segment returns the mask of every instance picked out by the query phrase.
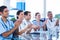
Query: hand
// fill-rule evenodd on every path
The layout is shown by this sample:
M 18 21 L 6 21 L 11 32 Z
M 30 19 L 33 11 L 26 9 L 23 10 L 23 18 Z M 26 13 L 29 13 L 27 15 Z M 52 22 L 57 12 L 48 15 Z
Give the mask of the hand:
M 35 30 L 37 30 L 39 27 L 35 25 L 32 25 L 32 28 Z
M 19 27 L 19 25 L 23 22 L 19 19 L 15 22 L 15 26 L 18 27 Z
M 38 26 L 37 29 L 40 30 L 40 26 Z

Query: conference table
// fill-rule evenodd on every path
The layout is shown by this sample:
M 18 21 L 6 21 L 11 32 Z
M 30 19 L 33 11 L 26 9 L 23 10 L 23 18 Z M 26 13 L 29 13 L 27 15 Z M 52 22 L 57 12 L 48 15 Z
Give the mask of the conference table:
M 12 38 L 15 40 L 50 40 L 49 37 L 49 32 L 47 31 L 35 31 L 37 32 L 33 32 L 29 34 L 21 35 L 21 36 L 17 38 Z M 56 36 L 52 36 L 52 40 L 60 40 L 60 33 L 59 33 L 58 37 L 59 35 L 58 39 Z

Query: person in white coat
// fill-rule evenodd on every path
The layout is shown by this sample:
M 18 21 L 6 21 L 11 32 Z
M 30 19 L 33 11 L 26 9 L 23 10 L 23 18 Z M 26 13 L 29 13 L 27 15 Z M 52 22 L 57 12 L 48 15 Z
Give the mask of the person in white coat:
M 29 11 L 25 11 L 24 14 L 24 19 L 19 28 L 19 32 L 23 29 L 27 27 L 28 26 L 30 26 L 30 28 L 29 28 L 21 35 L 27 38 L 29 38 L 29 39 L 30 40 L 32 39 L 29 37 L 27 36 L 29 35 L 25 35 L 35 31 L 38 27 L 32 24 L 31 20 L 30 22 L 31 16 L 31 12 Z M 19 36 L 20 38 L 20 35 Z
M 53 15 L 51 11 L 48 11 L 48 15 L 47 13 L 48 18 L 45 22 L 44 25 L 48 27 L 47 28 L 49 32 L 49 40 L 52 40 L 52 36 L 54 36 L 58 38 L 57 32 L 58 34 L 58 32 L 59 20 L 55 18 L 53 18 Z

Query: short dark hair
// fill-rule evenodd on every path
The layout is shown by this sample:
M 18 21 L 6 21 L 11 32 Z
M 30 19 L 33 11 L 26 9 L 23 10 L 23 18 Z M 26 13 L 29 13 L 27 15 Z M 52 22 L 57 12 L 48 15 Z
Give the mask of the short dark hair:
M 52 13 L 52 11 L 48 11 L 48 13 Z
M 38 12 L 37 13 L 36 11 L 35 16 L 38 16 L 36 15 L 41 13 Z
M 7 9 L 7 6 L 1 6 L 0 8 L 0 12 L 3 12 L 6 7 Z
M 47 15 L 51 13 L 52 13 L 52 11 L 48 11 Z
M 21 12 L 23 12 L 23 10 L 18 10 L 16 16 L 17 14 L 18 16 Z M 18 18 L 19 17 L 17 16 L 17 20 Z
M 28 13 L 32 13 L 30 11 L 26 11 L 25 10 L 24 15 L 28 15 Z

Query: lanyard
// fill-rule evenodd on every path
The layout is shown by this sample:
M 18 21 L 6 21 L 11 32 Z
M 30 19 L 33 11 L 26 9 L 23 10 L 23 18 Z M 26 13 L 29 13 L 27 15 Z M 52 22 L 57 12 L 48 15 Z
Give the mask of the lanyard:
M 8 31 L 8 26 L 6 25 L 2 19 L 1 17 L 1 20 L 3 24 L 2 25 L 5 30 L 5 27 Z M 7 21 L 10 27 L 10 24 L 8 20 Z

